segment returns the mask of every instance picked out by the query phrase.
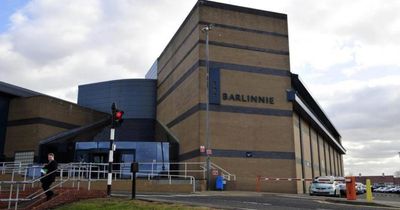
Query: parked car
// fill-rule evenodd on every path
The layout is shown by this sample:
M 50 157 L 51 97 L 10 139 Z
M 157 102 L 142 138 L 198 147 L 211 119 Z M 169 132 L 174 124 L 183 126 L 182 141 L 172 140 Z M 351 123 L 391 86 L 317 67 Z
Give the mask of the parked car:
M 397 186 L 396 191 L 397 194 L 400 194 L 400 186 Z
M 378 189 L 382 187 L 385 187 L 385 185 L 380 183 L 374 183 L 372 186 L 372 191 L 374 192 Z
M 366 191 L 366 186 L 364 184 L 357 182 L 356 183 L 356 193 L 359 194 L 364 194 Z
M 334 181 L 338 179 L 334 177 L 317 177 L 311 184 L 309 189 L 309 193 L 311 196 L 314 195 L 320 195 L 339 196 L 340 194 L 340 189 L 339 187 L 340 181 Z
M 339 183 L 338 186 L 340 191 L 340 195 L 341 197 L 345 197 L 347 195 L 346 192 L 346 184 L 344 183 Z

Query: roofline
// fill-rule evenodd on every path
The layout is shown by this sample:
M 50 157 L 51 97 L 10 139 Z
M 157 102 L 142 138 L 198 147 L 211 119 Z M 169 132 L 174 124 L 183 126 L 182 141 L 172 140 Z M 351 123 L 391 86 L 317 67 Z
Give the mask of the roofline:
M 44 94 L 37 92 L 24 88 L 14 85 L 4 82 L 0 81 L 0 92 L 3 92 L 9 95 L 20 97 L 27 97 L 40 95 L 44 95 Z
M 103 113 L 101 114 L 109 115 L 109 113 L 104 112 L 100 111 L 90 108 L 80 105 L 74 102 L 69 101 L 55 97 L 47 95 L 43 95 L 45 94 L 41 95 L 37 95 L 26 97 L 21 98 L 24 99 L 29 99 L 33 98 L 44 97 L 60 101 L 71 105 L 76 106 L 82 109 L 94 112 Z
M 331 132 L 335 137 L 340 138 L 341 136 L 340 134 L 327 115 L 302 82 L 299 77 L 298 74 L 294 74 L 292 73 L 291 75 L 292 87 L 296 92 L 297 94 L 302 100 L 309 108 L 321 121 Z
M 111 118 L 112 117 L 108 116 L 104 118 L 95 122 L 89 124 L 83 125 L 79 127 L 61 132 L 55 134 L 40 141 L 39 144 L 40 145 L 56 142 L 62 140 L 69 138 L 72 138 L 82 133 L 87 131 L 87 130 L 95 128 L 104 126 L 108 126 L 111 122 L 110 120 Z
M 106 83 L 118 82 L 125 81 L 137 81 L 141 80 L 146 81 L 157 81 L 157 79 L 153 79 L 141 78 L 134 78 L 130 79 L 121 79 L 105 81 L 98 82 L 92 83 L 90 83 L 78 85 L 78 89 L 80 87 L 94 85 Z
M 204 0 L 198 0 L 177 30 L 170 40 L 161 53 L 158 57 L 157 60 L 164 55 L 164 54 L 171 44 L 176 38 L 177 36 L 193 14 L 195 10 L 201 6 L 205 6 L 210 7 L 222 9 L 239 12 L 250 14 L 258 15 L 268 17 L 280 19 L 287 20 L 287 15 L 282 13 L 273 12 L 262 10 L 246 7 L 239 6 L 228 4 L 210 1 Z
M 204 0 L 199 0 L 196 5 L 202 5 L 210 7 L 222 9 L 227 10 L 235 11 L 243 13 L 251 14 L 268 17 L 286 20 L 287 19 L 287 15 L 283 13 L 280 13 L 262 10 L 246 7 L 228 4 L 210 1 Z
M 342 154 L 346 154 L 346 150 L 343 146 L 340 141 L 340 138 L 335 138 L 331 133 L 327 127 L 317 118 L 319 117 L 315 115 L 304 102 L 296 93 L 293 101 L 294 105 L 294 109 L 297 110 L 297 111 L 299 115 L 304 115 L 306 119 L 310 120 L 312 124 L 318 128 L 324 136 L 326 136 L 334 146 L 338 148 Z

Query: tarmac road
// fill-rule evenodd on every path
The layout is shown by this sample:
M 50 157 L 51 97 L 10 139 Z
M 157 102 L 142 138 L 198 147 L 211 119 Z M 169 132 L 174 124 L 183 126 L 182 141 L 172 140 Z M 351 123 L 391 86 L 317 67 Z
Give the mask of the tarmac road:
M 200 206 L 205 206 L 220 209 L 237 209 L 242 210 L 265 209 L 285 209 L 289 210 L 300 209 L 329 210 L 345 210 L 362 209 L 366 210 L 381 209 L 400 209 L 400 208 L 377 206 L 367 206 L 362 203 L 357 203 L 357 205 L 353 205 L 341 203 L 335 203 L 338 201 L 344 201 L 344 199 L 331 199 L 324 197 L 316 197 L 279 194 L 250 194 L 243 192 L 241 193 L 207 193 L 185 194 L 167 194 L 159 195 L 155 194 L 149 195 L 138 195 L 137 198 L 141 199 L 177 203 Z

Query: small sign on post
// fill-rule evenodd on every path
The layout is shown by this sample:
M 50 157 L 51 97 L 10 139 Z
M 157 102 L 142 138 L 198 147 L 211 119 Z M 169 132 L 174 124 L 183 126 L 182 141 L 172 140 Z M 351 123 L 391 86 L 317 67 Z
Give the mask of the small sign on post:
M 200 147 L 200 151 L 201 153 L 205 153 L 205 149 L 206 151 L 205 146 L 201 145 Z
M 212 155 L 212 150 L 211 149 L 207 149 L 206 154 L 208 155 Z

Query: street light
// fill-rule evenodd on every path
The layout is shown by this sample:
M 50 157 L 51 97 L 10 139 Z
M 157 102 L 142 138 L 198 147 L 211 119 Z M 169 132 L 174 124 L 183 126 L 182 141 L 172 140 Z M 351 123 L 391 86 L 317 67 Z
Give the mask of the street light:
M 207 173 L 206 177 L 207 181 L 207 190 L 210 190 L 210 156 L 209 151 L 211 150 L 209 132 L 209 31 L 212 29 L 213 25 L 209 24 L 204 26 L 201 30 L 205 33 L 206 37 L 206 46 L 205 50 L 206 56 L 206 134 L 205 132 L 206 140 L 206 165 Z

